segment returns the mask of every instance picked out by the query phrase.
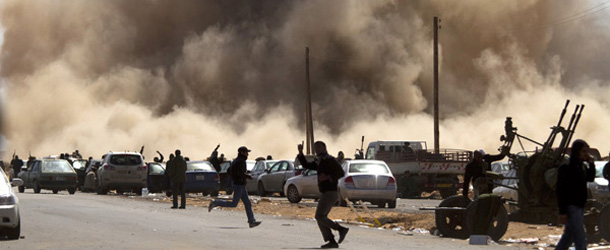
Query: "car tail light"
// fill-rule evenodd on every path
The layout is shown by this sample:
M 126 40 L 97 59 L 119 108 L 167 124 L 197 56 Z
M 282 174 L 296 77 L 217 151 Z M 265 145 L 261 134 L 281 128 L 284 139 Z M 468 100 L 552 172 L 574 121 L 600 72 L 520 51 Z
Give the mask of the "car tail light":
M 395 185 L 396 183 L 395 179 L 393 177 L 389 177 L 388 180 L 387 186 L 388 185 Z
M 353 184 L 354 183 L 353 180 L 352 176 L 348 176 L 345 180 L 345 183 L 348 183 Z
M 141 171 L 144 170 L 144 172 L 147 168 L 147 166 L 146 165 L 142 165 L 142 166 L 137 167 L 137 171 Z
M 107 170 L 115 170 L 114 166 L 108 165 L 109 164 L 104 164 L 103 168 Z
M 295 172 L 295 176 L 301 175 L 302 174 L 302 170 L 296 170 Z

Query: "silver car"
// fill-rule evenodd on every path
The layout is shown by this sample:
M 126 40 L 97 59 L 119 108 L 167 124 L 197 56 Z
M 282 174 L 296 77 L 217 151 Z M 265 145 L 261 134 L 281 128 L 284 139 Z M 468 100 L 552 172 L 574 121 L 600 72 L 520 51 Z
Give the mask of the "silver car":
M 258 181 L 258 194 L 261 196 L 265 196 L 271 193 L 279 192 L 281 196 L 284 196 L 284 186 L 287 180 L 292 177 L 300 174 L 303 168 L 295 168 L 294 164 L 292 160 L 282 160 L 277 162 L 270 168 L 266 170 L 263 174 L 259 176 Z
M 125 191 L 132 191 L 141 196 L 141 189 L 147 186 L 147 167 L 140 153 L 134 152 L 110 152 L 102 157 L 102 166 L 97 171 L 98 180 L 97 191 L 98 194 L 107 194 L 109 190 L 117 190 L 117 193 L 121 193 Z
M 253 169 L 248 171 L 249 173 L 253 178 L 251 179 L 247 179 L 246 184 L 246 189 L 248 193 L 257 193 L 258 191 L 258 177 L 264 173 L 265 173 L 265 170 L 270 169 L 272 165 L 278 161 L 279 160 L 260 160 L 262 161 L 257 161 L 254 166 Z
M 285 185 L 284 190 L 286 196 L 291 203 L 296 203 L 300 202 L 304 198 L 312 198 L 317 199 L 320 195 L 317 178 L 317 171 L 315 170 L 305 169 L 302 174 L 288 179 Z
M 343 163 L 342 167 L 345 172 L 345 176 L 339 180 L 338 185 L 341 205 L 346 205 L 344 198 L 347 198 L 351 201 L 359 201 L 357 200 L 367 201 L 383 209 L 387 204 L 389 208 L 396 208 L 396 197 L 397 189 L 396 180 L 385 162 L 377 160 L 348 160 Z
M 0 222 L 0 238 L 5 236 L 13 240 L 19 239 L 20 235 L 20 221 L 19 204 L 19 200 L 12 190 L 12 185 L 19 186 L 23 185 L 23 181 L 18 178 L 13 178 L 12 183 L 8 180 L 7 176 L 4 171 L 0 167 L 0 218 L 3 218 Z

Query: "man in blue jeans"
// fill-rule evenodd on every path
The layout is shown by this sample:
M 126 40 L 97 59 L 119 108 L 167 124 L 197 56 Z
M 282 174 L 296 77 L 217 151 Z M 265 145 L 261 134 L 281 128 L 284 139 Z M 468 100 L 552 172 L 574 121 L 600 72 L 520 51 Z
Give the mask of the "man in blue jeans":
M 258 226 L 261 222 L 255 220 L 248 194 L 245 187 L 246 183 L 246 179 L 252 179 L 252 176 L 246 174 L 247 169 L 246 166 L 246 161 L 250 151 L 247 147 L 243 146 L 238 149 L 238 156 L 232 163 L 228 171 L 232 179 L 234 192 L 232 201 L 212 200 L 208 207 L 209 213 L 215 207 L 236 207 L 240 199 L 241 199 L 244 205 L 248 219 L 249 227 L 252 228 Z

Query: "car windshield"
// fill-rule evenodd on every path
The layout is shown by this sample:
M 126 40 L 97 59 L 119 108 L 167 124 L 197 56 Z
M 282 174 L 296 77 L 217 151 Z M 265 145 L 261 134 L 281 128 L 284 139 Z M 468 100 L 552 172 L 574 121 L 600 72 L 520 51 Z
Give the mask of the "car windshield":
M 165 172 L 165 170 L 161 164 L 157 163 L 149 163 L 150 170 L 150 174 L 153 175 L 163 175 Z
M 44 161 L 42 167 L 42 172 L 53 173 L 67 173 L 72 172 L 74 171 L 67 161 L 65 160 L 54 160 L 50 161 Z
M 139 165 L 142 163 L 141 158 L 139 155 L 125 154 L 121 154 L 117 155 L 112 155 L 110 159 L 110 163 L 114 165 Z
M 187 163 L 187 171 L 215 171 L 211 163 L 207 162 L 191 162 Z
M 77 160 L 72 163 L 73 168 L 76 169 L 84 170 L 86 163 L 86 161 L 84 160 Z
M 384 165 L 383 164 L 369 163 L 359 163 L 355 164 L 350 164 L 348 173 L 360 173 L 379 174 L 388 174 L 389 172 L 388 168 Z
M 268 169 L 274 164 L 278 161 L 276 160 L 268 160 L 270 161 L 266 161 L 266 169 Z

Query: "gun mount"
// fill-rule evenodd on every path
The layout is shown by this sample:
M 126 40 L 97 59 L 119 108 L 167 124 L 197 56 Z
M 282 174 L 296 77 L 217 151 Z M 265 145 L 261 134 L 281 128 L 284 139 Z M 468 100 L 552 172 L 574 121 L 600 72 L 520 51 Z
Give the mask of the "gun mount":
M 500 136 L 500 140 L 504 142 L 500 149 L 501 153 L 508 155 L 517 174 L 518 183 L 517 188 L 506 186 L 504 187 L 518 190 L 518 198 L 516 211 L 508 215 L 508 220 L 505 219 L 507 212 L 503 207 L 490 214 L 490 225 L 486 232 L 495 240 L 500 239 L 505 232 L 509 221 L 517 221 L 538 224 L 555 224 L 558 220 L 557 198 L 555 193 L 558 167 L 567 162 L 566 151 L 570 143 L 583 111 L 585 105 L 577 105 L 566 128 L 562 124 L 570 101 L 567 100 L 556 126 L 551 127 L 551 132 L 545 143 L 540 143 L 518 133 L 517 128 L 513 126 L 512 118 L 508 116 L 505 122 L 505 135 Z M 453 196 L 444 200 L 438 207 L 434 207 L 437 227 L 442 234 L 449 237 L 466 238 L 475 231 L 471 227 L 475 224 L 472 214 L 478 200 L 471 201 L 465 196 Z M 590 199 L 585 207 L 585 226 L 589 242 L 597 242 L 602 238 L 610 240 L 610 228 L 607 224 L 607 220 L 610 216 L 610 206 L 606 206 L 595 200 Z M 526 140 L 541 147 L 533 152 L 526 152 L 522 140 Z M 516 139 L 522 150 L 521 153 L 513 154 L 509 153 Z M 501 199 L 496 196 L 490 199 Z M 554 147 L 556 141 L 560 142 Z

